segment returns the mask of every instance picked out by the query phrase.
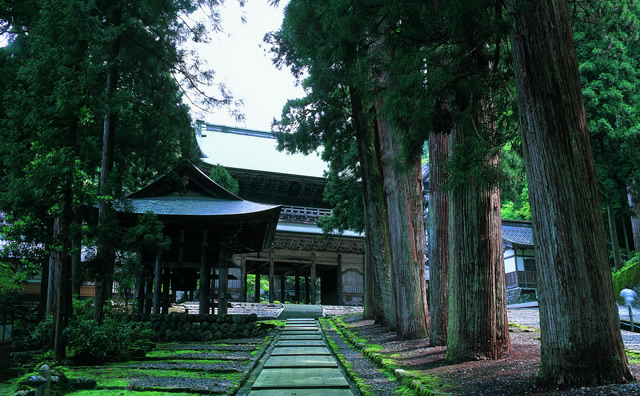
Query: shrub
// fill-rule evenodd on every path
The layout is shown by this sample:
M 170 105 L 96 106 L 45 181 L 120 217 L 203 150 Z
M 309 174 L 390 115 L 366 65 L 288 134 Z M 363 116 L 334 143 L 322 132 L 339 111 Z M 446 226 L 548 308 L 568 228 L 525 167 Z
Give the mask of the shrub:
M 621 291 L 624 287 L 628 285 L 634 288 L 640 284 L 640 252 L 636 252 L 631 259 L 626 262 L 624 267 L 612 274 L 613 287 L 616 298 L 618 298 Z

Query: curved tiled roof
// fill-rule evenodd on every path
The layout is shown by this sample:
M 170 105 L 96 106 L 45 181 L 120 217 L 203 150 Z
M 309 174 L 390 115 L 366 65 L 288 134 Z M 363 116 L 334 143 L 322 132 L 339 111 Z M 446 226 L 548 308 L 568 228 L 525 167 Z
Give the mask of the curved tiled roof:
M 530 222 L 506 220 L 502 220 L 502 233 L 503 241 L 512 245 L 527 246 L 534 247 L 533 238 L 532 225 Z

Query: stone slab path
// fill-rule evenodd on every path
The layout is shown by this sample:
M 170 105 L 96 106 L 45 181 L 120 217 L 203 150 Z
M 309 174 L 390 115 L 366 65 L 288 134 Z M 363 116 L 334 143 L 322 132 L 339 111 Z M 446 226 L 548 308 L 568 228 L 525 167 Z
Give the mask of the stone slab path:
M 337 363 L 323 337 L 318 323 L 315 318 L 293 318 L 287 320 L 283 331 L 269 355 L 248 394 L 257 396 L 274 395 L 282 396 L 291 395 L 309 396 L 324 395 L 354 395 L 350 385 Z

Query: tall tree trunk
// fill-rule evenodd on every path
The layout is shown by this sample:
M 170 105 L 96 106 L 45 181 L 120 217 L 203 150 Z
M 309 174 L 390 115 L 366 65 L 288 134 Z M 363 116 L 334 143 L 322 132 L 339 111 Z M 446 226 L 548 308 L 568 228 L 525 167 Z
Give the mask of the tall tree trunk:
M 607 212 L 608 222 L 610 233 L 614 262 L 615 269 L 618 270 L 622 268 L 623 262 L 621 256 L 616 224 L 615 217 L 615 212 L 611 204 L 608 202 L 606 206 Z
M 110 175 L 113 168 L 115 144 L 115 130 L 116 118 L 112 103 L 108 103 L 113 99 L 119 75 L 117 64 L 120 47 L 120 37 L 116 36 L 109 45 L 108 63 L 106 79 L 106 94 L 107 102 L 104 119 L 103 130 L 103 140 L 101 170 L 99 182 L 99 188 L 101 196 L 111 196 L 113 192 L 110 183 Z M 114 263 L 113 243 L 109 237 L 108 225 L 111 215 L 111 201 L 103 198 L 99 204 L 99 211 L 98 215 L 99 231 L 97 243 L 98 268 L 95 291 L 94 319 L 99 323 L 103 322 L 103 306 L 111 294 Z M 122 10 L 119 4 L 112 4 L 107 8 L 106 13 L 112 12 L 111 19 L 111 27 L 117 27 L 121 24 Z
M 634 198 L 634 190 L 628 185 L 627 190 L 628 202 L 629 204 L 631 215 L 632 234 L 634 245 L 634 250 L 640 251 L 640 206 L 637 202 L 637 199 Z
M 48 295 L 49 285 L 49 266 L 50 260 L 49 255 L 42 260 L 41 269 L 41 278 L 40 291 L 38 312 L 37 319 L 38 321 L 42 321 L 48 313 L 47 310 Z
M 449 206 L 450 211 L 449 314 L 446 359 L 452 361 L 485 359 L 500 359 L 510 354 L 512 350 L 508 330 L 501 222 L 500 194 L 498 185 L 493 180 L 480 180 L 470 175 L 464 181 L 458 182 L 450 193 Z M 466 128 L 457 128 L 451 135 L 450 153 L 460 150 L 466 139 L 475 134 L 472 126 L 467 123 Z M 497 155 L 486 158 L 480 166 L 497 169 L 498 159 Z
M 448 321 L 449 271 L 449 204 L 448 193 L 443 187 L 445 180 L 445 166 L 448 155 L 448 134 L 450 127 L 443 125 L 434 125 L 429 135 L 429 223 L 429 257 L 430 285 L 429 289 L 430 295 L 429 305 L 430 313 L 430 342 L 432 346 L 439 345 L 446 345 Z
M 390 235 L 393 281 L 396 305 L 396 331 L 399 339 L 410 339 L 425 338 L 429 336 L 429 321 L 425 283 L 424 239 L 423 200 L 421 182 L 421 161 L 419 152 L 414 155 L 401 164 L 400 159 L 404 152 L 401 141 L 402 137 L 399 131 L 391 126 L 389 122 L 381 116 L 383 100 L 376 102 L 377 130 L 380 142 L 385 198 Z
M 396 306 L 392 283 L 390 241 L 389 227 L 387 221 L 381 170 L 379 162 L 378 147 L 373 129 L 367 122 L 362 99 L 356 88 L 351 87 L 350 91 L 352 111 L 352 117 L 355 130 L 363 184 L 363 192 L 365 209 L 367 256 L 366 265 L 370 266 L 366 271 L 365 300 L 369 299 L 366 293 L 373 291 L 375 305 L 372 310 L 375 314 L 376 322 L 391 329 L 396 329 Z
M 56 248 L 52 255 L 53 259 L 51 264 L 56 268 L 55 275 L 56 293 L 55 300 L 54 323 L 54 360 L 59 362 L 66 357 L 66 344 L 63 333 L 64 329 L 67 325 L 71 313 L 71 267 L 70 244 L 70 227 L 72 216 L 71 206 L 72 202 L 72 196 L 71 181 L 69 181 L 64 192 L 63 212 L 58 216 L 54 222 L 54 241 Z
M 539 377 L 542 382 L 559 386 L 591 386 L 633 381 L 618 326 L 617 312 L 609 268 L 603 220 L 600 211 L 600 200 L 585 114 L 571 27 L 571 20 L 566 0 L 538 2 L 533 6 L 529 1 L 515 0 L 512 5 L 515 23 L 511 38 L 520 110 L 521 128 L 533 223 L 538 279 L 541 333 L 541 363 Z

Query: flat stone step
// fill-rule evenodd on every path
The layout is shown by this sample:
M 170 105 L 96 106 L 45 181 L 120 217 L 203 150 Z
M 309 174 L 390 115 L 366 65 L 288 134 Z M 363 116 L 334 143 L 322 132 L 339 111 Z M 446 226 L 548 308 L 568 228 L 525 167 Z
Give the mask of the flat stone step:
M 279 389 L 275 390 L 263 390 L 251 391 L 251 396 L 319 396 L 327 396 L 328 394 L 326 389 Z M 353 395 L 350 389 L 330 389 L 330 396 L 349 396 Z
M 295 368 L 302 367 L 311 368 L 334 367 L 338 367 L 334 357 L 324 355 L 308 356 L 301 356 L 273 356 L 267 360 L 263 368 Z
M 306 346 L 311 347 L 326 347 L 324 340 L 320 339 L 318 340 L 280 340 L 274 345 L 277 347 L 298 347 L 296 346 L 302 347 Z
M 284 329 L 283 331 L 283 335 L 307 335 L 318 334 L 320 333 L 320 329 L 298 330 L 300 329 Z
M 330 353 L 327 347 L 280 347 L 276 346 L 271 352 L 271 356 L 299 355 L 326 355 L 330 356 Z
M 320 334 L 282 334 L 279 339 L 282 340 L 322 340 L 322 335 Z
M 294 326 L 286 325 L 283 330 L 284 332 L 299 331 L 320 331 L 319 327 L 315 326 Z
M 336 368 L 288 368 L 284 369 L 275 368 L 271 369 L 263 369 L 253 385 L 252 390 L 270 389 L 293 389 L 300 388 L 305 389 L 322 388 L 328 395 L 329 390 L 338 389 L 349 389 L 349 385 L 342 373 Z

